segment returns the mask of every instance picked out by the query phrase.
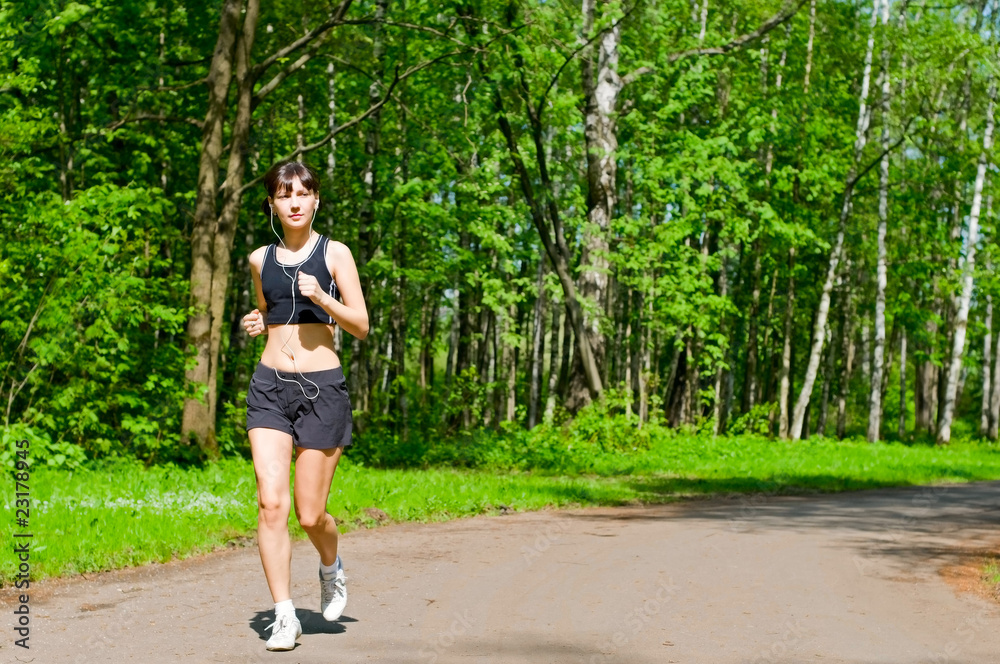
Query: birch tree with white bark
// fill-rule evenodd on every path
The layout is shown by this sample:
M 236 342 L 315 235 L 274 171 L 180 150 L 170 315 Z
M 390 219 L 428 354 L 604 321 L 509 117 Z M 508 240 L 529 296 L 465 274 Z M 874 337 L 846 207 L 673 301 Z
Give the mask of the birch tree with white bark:
M 949 443 L 951 439 L 951 430 L 963 357 L 973 285 L 973 281 L 983 187 L 993 141 L 996 82 L 991 75 L 985 128 L 982 147 L 978 162 L 972 202 L 965 239 L 965 256 L 962 266 L 961 290 L 953 326 L 953 339 L 950 359 L 947 369 L 945 390 L 941 414 L 936 434 L 936 442 L 940 445 Z
M 867 438 L 869 442 L 879 441 L 882 409 L 882 387 L 886 332 L 885 327 L 886 289 L 887 285 L 886 246 L 890 153 L 889 149 L 890 135 L 890 46 L 888 37 L 889 7 L 889 0 L 883 0 L 881 10 L 881 20 L 883 31 L 881 65 L 882 97 L 881 101 L 882 123 L 881 146 L 883 151 L 880 166 L 879 203 L 879 219 L 877 231 L 876 297 L 874 323 L 875 333 L 870 386 L 869 411 Z
M 792 439 L 799 439 L 821 359 L 829 310 L 831 294 L 838 266 L 842 257 L 847 223 L 851 210 L 851 201 L 864 147 L 867 141 L 867 132 L 870 115 L 868 111 L 868 100 L 876 24 L 881 4 L 879 0 L 875 0 L 871 19 L 863 67 L 861 88 L 859 96 L 859 109 L 855 135 L 853 163 L 846 178 L 837 233 L 833 245 L 817 311 L 812 345 L 802 386 L 792 414 L 789 435 Z

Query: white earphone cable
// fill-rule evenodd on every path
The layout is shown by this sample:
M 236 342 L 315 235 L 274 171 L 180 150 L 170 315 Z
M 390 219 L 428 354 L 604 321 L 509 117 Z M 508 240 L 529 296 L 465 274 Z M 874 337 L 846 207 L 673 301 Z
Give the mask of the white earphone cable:
M 282 332 L 281 337 L 283 344 L 279 350 L 286 353 L 292 361 L 294 372 L 307 382 L 313 385 L 316 389 L 316 394 L 310 397 L 303 385 L 298 380 L 282 378 L 276 368 L 274 369 L 277 379 L 286 382 L 294 382 L 299 386 L 304 396 L 311 401 L 319 397 L 320 387 L 313 381 L 307 378 L 298 369 L 294 352 L 289 345 L 291 334 L 286 338 Z M 284 325 L 284 328 L 289 326 L 295 314 L 295 307 L 297 280 L 297 276 L 302 264 L 309 260 L 319 244 L 318 236 L 312 250 L 305 260 L 296 265 L 293 275 L 289 275 L 286 269 L 286 265 L 277 260 L 277 248 L 275 244 L 274 255 L 275 264 L 280 267 L 285 276 L 289 277 L 291 285 L 292 306 L 289 318 Z M 270 214 L 270 226 L 283 248 L 287 249 L 281 236 L 277 234 L 273 225 L 273 218 L 274 214 L 273 205 L 269 204 Z M 311 238 L 313 224 L 317 208 L 315 206 L 309 228 L 309 237 Z

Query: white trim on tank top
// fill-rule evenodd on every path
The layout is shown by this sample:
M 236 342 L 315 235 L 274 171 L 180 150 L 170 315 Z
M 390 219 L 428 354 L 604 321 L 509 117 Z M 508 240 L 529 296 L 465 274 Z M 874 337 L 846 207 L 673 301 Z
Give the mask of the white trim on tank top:
M 311 251 L 305 259 L 296 264 L 292 264 L 280 262 L 277 258 L 277 245 L 275 244 L 269 245 L 274 247 L 273 258 L 276 264 L 281 267 L 298 267 L 302 265 L 306 262 L 311 259 L 320 243 L 320 240 L 324 238 L 323 234 L 318 234 L 318 238 Z

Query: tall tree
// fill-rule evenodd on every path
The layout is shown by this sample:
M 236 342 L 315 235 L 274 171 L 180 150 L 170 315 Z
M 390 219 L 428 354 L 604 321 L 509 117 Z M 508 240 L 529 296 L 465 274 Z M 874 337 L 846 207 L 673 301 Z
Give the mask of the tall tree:
M 581 330 L 590 347 L 594 366 L 575 371 L 566 406 L 575 411 L 590 398 L 596 397 L 603 388 L 599 377 L 585 381 L 583 376 L 604 371 L 606 345 L 600 312 L 607 296 L 608 284 L 609 226 L 617 204 L 617 141 L 616 118 L 618 99 L 622 89 L 622 80 L 618 72 L 618 52 L 621 38 L 619 21 L 604 30 L 595 38 L 591 36 L 594 30 L 596 0 L 583 0 L 580 41 L 584 48 L 581 54 L 581 75 L 584 99 L 584 132 L 587 160 L 587 215 L 588 227 L 581 241 L 580 293 L 588 305 L 584 310 L 584 324 Z M 601 2 L 606 10 L 617 3 Z M 582 362 L 583 358 L 577 353 L 575 361 Z
M 204 393 L 185 401 L 182 423 L 182 439 L 192 438 L 206 453 L 214 455 L 217 449 L 214 433 L 216 399 L 213 378 L 217 355 L 213 353 L 211 297 L 212 289 L 214 239 L 216 219 L 217 180 L 223 149 L 223 126 L 228 111 L 227 98 L 233 74 L 236 41 L 239 34 L 242 5 L 241 0 L 226 0 L 223 5 L 218 32 L 218 38 L 206 82 L 208 86 L 208 108 L 203 125 L 202 142 L 191 248 L 191 302 L 196 311 L 188 323 L 188 337 L 196 350 L 196 364 L 187 371 L 186 379 L 191 383 L 203 386 Z M 250 24 L 250 46 L 255 23 Z M 256 10 L 259 5 L 255 3 L 252 19 L 256 21 Z
M 881 18 L 883 37 L 881 61 L 882 67 L 881 75 L 882 89 L 881 106 L 882 118 L 880 179 L 879 188 L 879 219 L 877 233 L 876 293 L 874 325 L 875 336 L 872 361 L 871 384 L 867 438 L 869 442 L 877 442 L 880 437 L 882 406 L 882 388 L 885 348 L 885 296 L 887 284 L 886 251 L 886 236 L 887 230 L 890 148 L 890 41 L 888 32 L 889 12 L 889 0 L 883 0 L 881 10 Z
M 847 221 L 850 215 L 852 194 L 858 178 L 862 153 L 867 140 L 867 132 L 870 115 L 867 108 L 876 22 L 879 16 L 880 0 L 874 0 L 874 4 L 863 65 L 861 90 L 859 96 L 859 109 L 855 135 L 854 158 L 845 181 L 837 233 L 831 251 L 826 275 L 817 309 L 815 327 L 805 375 L 792 417 L 789 434 L 792 439 L 798 439 L 801 434 L 806 411 L 810 400 L 822 352 L 832 289 L 838 265 L 842 256 Z
M 961 291 L 959 296 L 957 312 L 954 319 L 954 329 L 950 360 L 946 377 L 946 387 L 936 437 L 937 444 L 946 444 L 950 442 L 959 377 L 961 369 L 972 292 L 979 219 L 981 209 L 983 185 L 992 147 L 994 124 L 994 110 L 996 94 L 996 84 L 991 75 L 988 95 L 989 99 L 986 114 L 986 125 L 983 136 L 983 146 L 979 157 L 966 236 L 966 252 L 962 267 Z

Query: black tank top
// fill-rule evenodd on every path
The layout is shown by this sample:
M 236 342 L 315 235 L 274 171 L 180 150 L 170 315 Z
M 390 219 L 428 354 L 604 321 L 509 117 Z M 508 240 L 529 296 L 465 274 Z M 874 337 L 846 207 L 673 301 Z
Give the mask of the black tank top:
M 302 262 L 295 264 L 282 264 L 276 260 L 276 245 L 272 244 L 267 247 L 261 269 L 261 284 L 267 308 L 267 324 L 308 324 L 312 323 L 333 324 L 333 319 L 328 313 L 310 299 L 302 295 L 298 287 L 297 272 L 313 275 L 317 280 L 320 288 L 335 299 L 339 299 L 339 293 L 326 263 L 326 251 L 328 240 L 325 236 L 320 235 L 308 257 Z M 294 308 L 292 293 L 294 287 Z

